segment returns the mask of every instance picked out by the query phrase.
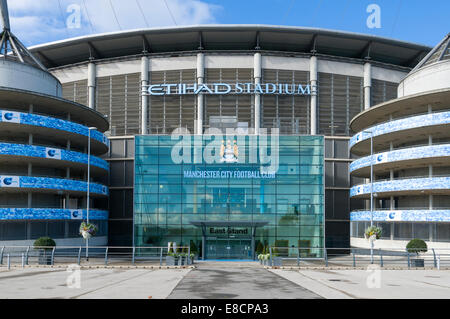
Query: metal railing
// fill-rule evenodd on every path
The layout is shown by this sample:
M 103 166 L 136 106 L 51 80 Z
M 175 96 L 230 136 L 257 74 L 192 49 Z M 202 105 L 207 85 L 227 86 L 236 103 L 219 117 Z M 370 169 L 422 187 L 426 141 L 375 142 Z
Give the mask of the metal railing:
M 183 266 L 192 265 L 197 257 L 191 255 L 190 247 L 177 247 L 176 253 L 169 251 L 168 247 L 121 247 L 93 246 L 89 247 L 89 258 L 86 258 L 86 246 L 37 247 L 29 246 L 0 246 L 0 267 L 21 267 L 38 265 L 61 266 L 75 264 L 82 266 L 154 266 L 158 267 L 165 266 Z M 372 264 L 387 268 L 413 268 L 422 267 L 438 269 L 450 269 L 450 249 L 430 249 L 425 253 L 420 254 L 410 253 L 403 248 L 375 249 L 373 255 L 373 264 L 369 248 L 361 248 L 349 247 L 339 248 L 285 247 L 269 247 L 269 254 L 259 262 L 265 266 L 274 267 L 303 267 L 307 268 L 320 267 L 335 267 L 358 268 L 366 267 Z
M 353 247 L 337 248 L 321 248 L 281 247 L 270 247 L 269 250 L 268 258 L 260 260 L 261 264 L 271 267 L 336 267 L 357 268 L 366 267 L 372 264 L 387 268 L 422 268 L 422 267 L 439 269 L 443 268 L 450 269 L 450 249 L 430 249 L 425 253 L 418 254 L 409 252 L 402 248 L 375 249 L 373 253 L 373 260 L 370 252 L 370 248 L 357 248 Z
M 90 266 L 110 265 L 121 266 L 137 265 L 162 266 L 180 266 L 193 265 L 195 258 L 191 254 L 190 247 L 177 247 L 175 253 L 169 252 L 169 247 L 119 247 L 97 246 L 89 246 L 88 255 L 85 246 L 36 247 L 30 246 L 0 246 L 0 267 L 22 266 L 45 265 L 64 265 L 74 264 Z

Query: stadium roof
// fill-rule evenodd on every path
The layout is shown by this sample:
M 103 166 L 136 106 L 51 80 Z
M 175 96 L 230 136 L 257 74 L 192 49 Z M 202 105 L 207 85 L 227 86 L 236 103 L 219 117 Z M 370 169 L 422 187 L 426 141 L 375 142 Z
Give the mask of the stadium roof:
M 431 48 L 427 46 L 364 34 L 312 28 L 263 25 L 196 25 L 188 26 L 142 29 L 84 36 L 35 46 L 29 48 L 43 63 L 46 67 L 51 68 L 84 62 L 90 59 L 102 59 L 141 54 L 145 50 L 152 54 L 172 52 L 199 51 L 197 50 L 212 51 L 257 50 L 293 53 L 314 53 L 360 59 L 370 58 L 371 60 L 403 67 L 412 68 L 430 52 Z

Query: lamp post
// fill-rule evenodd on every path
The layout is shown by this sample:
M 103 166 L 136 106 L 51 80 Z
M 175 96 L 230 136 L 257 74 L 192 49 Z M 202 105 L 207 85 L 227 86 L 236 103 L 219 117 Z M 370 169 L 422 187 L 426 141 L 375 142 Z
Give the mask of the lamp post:
M 97 128 L 95 127 L 89 127 L 88 132 L 88 157 L 87 178 L 87 224 L 89 224 L 89 220 L 90 202 L 90 167 L 91 147 L 91 131 L 93 130 L 97 130 Z M 89 261 L 89 238 L 87 238 L 86 241 L 86 261 Z
M 370 135 L 371 152 L 370 159 L 370 179 L 371 183 L 370 192 L 370 212 L 371 218 L 370 225 L 372 228 L 373 224 L 373 211 L 374 207 L 373 184 L 373 161 L 374 163 L 373 154 L 373 131 L 369 130 L 365 130 L 364 133 L 369 133 Z M 374 246 L 373 239 L 368 239 L 370 240 L 371 250 L 371 263 L 373 264 L 374 260 L 373 259 L 373 250 Z

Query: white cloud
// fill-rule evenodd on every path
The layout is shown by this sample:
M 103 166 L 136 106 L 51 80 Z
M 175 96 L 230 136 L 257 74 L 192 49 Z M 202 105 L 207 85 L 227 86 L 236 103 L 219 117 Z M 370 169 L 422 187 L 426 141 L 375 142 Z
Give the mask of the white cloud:
M 32 45 L 72 37 L 80 36 L 88 34 L 149 27 L 157 27 L 179 25 L 216 23 L 215 15 L 222 7 L 207 3 L 202 0 L 158 0 L 138 0 L 140 5 L 134 0 L 111 0 L 117 17 L 117 22 L 109 0 L 8 0 L 12 31 L 27 45 Z M 80 28 L 67 28 L 67 20 L 71 13 L 66 11 L 70 5 L 78 5 L 81 10 L 81 23 Z M 138 8 L 142 8 L 143 12 Z

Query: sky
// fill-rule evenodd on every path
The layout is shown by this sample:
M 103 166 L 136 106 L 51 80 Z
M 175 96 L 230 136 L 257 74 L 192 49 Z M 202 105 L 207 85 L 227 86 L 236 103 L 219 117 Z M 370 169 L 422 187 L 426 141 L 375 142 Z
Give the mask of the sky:
M 8 0 L 12 31 L 28 46 L 91 34 L 151 27 L 160 27 L 205 24 L 255 24 L 282 25 L 340 30 L 386 37 L 431 46 L 435 46 L 450 30 L 450 0 L 444 0 L 271 0 Z

